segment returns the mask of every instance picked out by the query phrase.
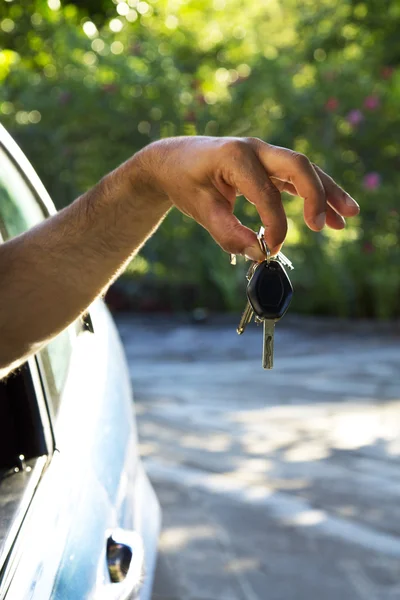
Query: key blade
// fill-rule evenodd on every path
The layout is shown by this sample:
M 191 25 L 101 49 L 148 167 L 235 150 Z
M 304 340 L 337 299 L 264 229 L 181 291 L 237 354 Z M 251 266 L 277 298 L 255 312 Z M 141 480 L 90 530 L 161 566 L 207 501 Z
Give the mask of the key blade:
M 263 343 L 262 366 L 264 369 L 269 370 L 273 368 L 274 342 L 274 335 L 275 321 L 265 320 L 263 322 Z
M 246 277 L 247 281 L 250 281 L 253 275 L 256 268 L 257 268 L 258 264 L 257 262 L 252 262 L 252 263 L 249 267 L 248 272 L 247 270 Z
M 238 335 L 241 335 L 244 331 L 246 327 L 250 322 L 253 316 L 253 309 L 249 301 L 247 301 L 245 309 L 241 317 L 237 330 Z
M 279 262 L 281 262 L 282 265 L 285 266 L 291 270 L 294 270 L 294 267 L 292 262 L 280 251 L 277 255 L 276 257 Z

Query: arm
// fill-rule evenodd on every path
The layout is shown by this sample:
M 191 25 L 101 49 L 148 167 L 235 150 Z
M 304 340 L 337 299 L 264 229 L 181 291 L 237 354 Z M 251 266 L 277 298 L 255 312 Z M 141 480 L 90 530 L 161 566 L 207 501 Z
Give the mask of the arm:
M 266 239 L 273 253 L 277 252 L 286 235 L 286 219 L 280 196 L 281 189 L 305 197 L 305 219 L 311 229 L 320 230 L 326 223 L 337 230 L 345 226 L 341 215 L 350 216 L 358 213 L 358 205 L 325 174 L 306 159 L 288 150 L 274 147 L 255 139 L 184 137 L 164 140 L 151 144 L 104 178 L 92 189 L 62 211 L 32 229 L 0 246 L 0 274 L 2 285 L 0 300 L 0 377 L 4 376 L 19 365 L 85 311 L 92 301 L 105 291 L 158 226 L 173 205 L 199 222 L 227 252 L 242 253 L 254 260 L 262 260 L 255 233 L 241 224 L 232 213 L 236 197 L 240 192 L 255 205 L 267 230 Z
M 0 300 L 0 378 L 20 364 L 85 311 L 94 299 L 104 293 L 164 217 L 171 205 L 167 198 L 151 202 L 145 191 L 140 189 L 136 164 L 132 161 L 106 176 L 96 186 L 63 210 L 26 232 L 14 238 L 0 246 L 0 278 L 2 282 Z

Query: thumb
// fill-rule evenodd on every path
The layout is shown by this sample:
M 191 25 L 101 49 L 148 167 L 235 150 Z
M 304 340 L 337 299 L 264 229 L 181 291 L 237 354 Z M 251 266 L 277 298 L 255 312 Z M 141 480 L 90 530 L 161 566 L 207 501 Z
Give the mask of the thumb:
M 228 201 L 213 201 L 210 207 L 204 214 L 199 222 L 203 227 L 207 229 L 216 242 L 228 253 L 235 254 L 242 254 L 255 261 L 262 261 L 265 257 L 259 245 L 256 233 L 242 224 L 239 220 L 232 212 L 232 208 Z

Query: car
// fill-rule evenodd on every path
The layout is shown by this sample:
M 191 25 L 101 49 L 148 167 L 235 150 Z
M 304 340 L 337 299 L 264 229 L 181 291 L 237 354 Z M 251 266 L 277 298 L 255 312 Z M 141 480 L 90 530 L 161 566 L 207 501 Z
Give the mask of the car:
M 111 316 L 103 301 L 96 300 L 83 318 L 77 319 L 13 374 L 0 381 L 0 600 L 120 600 L 131 599 L 150 600 L 156 557 L 161 515 L 158 501 L 140 460 L 130 377 L 121 341 Z M 4 241 L 23 232 L 56 212 L 54 205 L 34 170 L 12 137 L 0 126 L 0 241 Z

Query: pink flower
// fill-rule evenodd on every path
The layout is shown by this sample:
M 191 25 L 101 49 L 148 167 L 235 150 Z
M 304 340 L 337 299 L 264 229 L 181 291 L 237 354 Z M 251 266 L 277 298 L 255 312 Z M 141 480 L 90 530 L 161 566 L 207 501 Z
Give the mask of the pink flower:
M 346 118 L 349 123 L 354 126 L 356 126 L 364 120 L 364 116 L 362 112 L 360 110 L 356 109 L 349 112 Z
M 325 105 L 326 110 L 330 111 L 331 112 L 335 111 L 338 108 L 339 104 L 339 103 L 337 99 L 338 98 L 333 97 L 329 98 Z
M 366 97 L 364 101 L 364 107 L 369 110 L 376 110 L 380 105 L 380 98 L 376 95 L 371 95 L 367 97 Z
M 363 180 L 363 184 L 366 190 L 375 190 L 380 186 L 381 182 L 381 178 L 379 174 L 380 173 L 372 172 L 367 174 L 366 174 Z
M 190 122 L 195 122 L 196 120 L 196 115 L 194 111 L 192 110 L 187 112 L 186 113 L 184 117 L 185 121 Z
M 373 253 L 375 249 L 373 244 L 371 242 L 367 241 L 366 241 L 363 246 L 363 252 L 367 254 Z
M 381 69 L 381 77 L 384 79 L 390 79 L 394 72 L 394 68 L 390 66 L 386 66 Z
M 118 91 L 118 86 L 112 83 L 108 83 L 110 84 L 105 84 L 102 86 L 102 90 L 105 92 L 110 93 L 116 93 L 114 92 Z
M 205 105 L 206 103 L 206 102 L 205 98 L 203 94 L 197 94 L 196 97 L 197 102 L 202 105 Z

